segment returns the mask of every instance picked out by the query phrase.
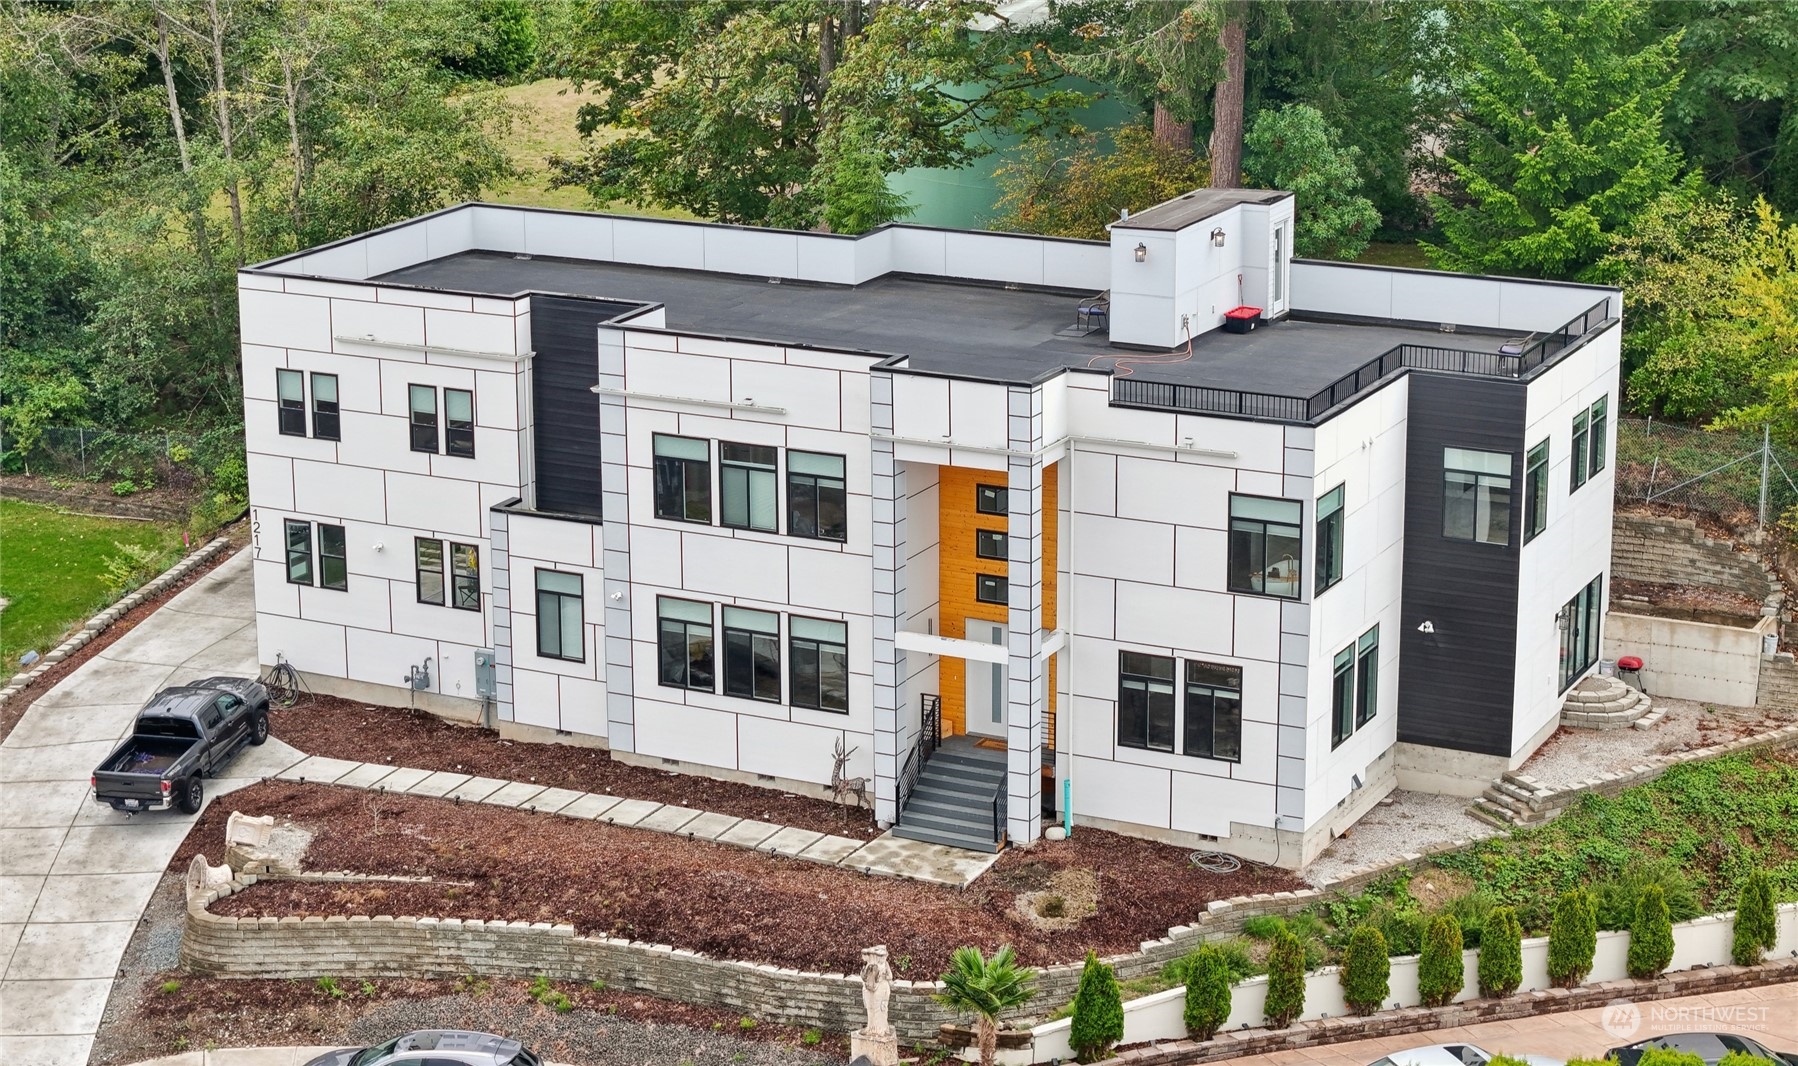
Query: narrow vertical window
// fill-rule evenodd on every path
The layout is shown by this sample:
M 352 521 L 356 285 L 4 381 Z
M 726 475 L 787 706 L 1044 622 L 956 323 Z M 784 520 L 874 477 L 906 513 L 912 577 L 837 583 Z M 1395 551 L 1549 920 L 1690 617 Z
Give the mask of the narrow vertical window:
M 336 441 L 341 439 L 338 375 L 314 372 L 311 376 L 313 393 L 312 404 L 312 434 L 315 438 Z
M 659 678 L 661 685 L 711 692 L 714 687 L 714 658 L 712 610 L 711 604 L 658 596 L 658 644 Z
M 284 534 L 286 554 L 287 578 L 288 583 L 310 585 L 314 584 L 314 571 L 311 524 L 306 521 L 284 520 Z
M 450 543 L 451 567 L 451 605 L 458 609 L 480 611 L 480 598 L 478 548 L 474 545 Z
M 538 656 L 576 662 L 584 662 L 584 635 L 583 580 L 582 575 L 539 569 L 536 573 Z
M 474 393 L 468 390 L 445 388 L 443 392 L 445 453 L 452 456 L 473 458 L 475 454 L 475 434 Z
M 318 551 L 319 555 L 320 587 L 342 591 L 347 589 L 347 558 L 345 530 L 343 526 L 320 523 L 318 527 Z
M 846 541 L 846 499 L 845 458 L 841 456 L 795 451 L 787 453 L 789 533 L 794 536 L 841 541 Z
M 1528 452 L 1526 457 L 1525 516 L 1524 541 L 1528 542 L 1545 529 L 1547 520 L 1549 441 L 1544 440 Z
M 1241 756 L 1241 667 L 1187 661 L 1185 669 L 1185 716 L 1183 750 L 1184 755 L 1239 762 Z
M 773 447 L 726 443 L 720 443 L 720 460 L 721 524 L 727 527 L 777 532 L 777 449 Z
M 1174 658 L 1131 652 L 1120 652 L 1120 673 L 1117 742 L 1122 746 L 1169 752 L 1174 751 L 1175 729 L 1174 686 Z
M 845 713 L 849 710 L 846 623 L 798 617 L 789 617 L 789 636 L 790 705 L 797 707 Z
M 1443 536 L 1447 538 L 1502 546 L 1509 544 L 1512 489 L 1512 454 L 1453 448 L 1444 448 Z
M 1316 591 L 1321 593 L 1341 580 L 1344 572 L 1345 486 L 1339 485 L 1318 500 L 1316 516 Z
M 1228 557 L 1229 587 L 1231 591 L 1257 593 L 1295 599 L 1301 595 L 1301 536 L 1302 506 L 1301 502 L 1231 494 L 1230 500 L 1230 527 Z
M 445 582 L 443 550 L 443 542 L 435 539 L 415 538 L 415 577 L 417 602 L 424 604 L 441 605 L 445 604 Z
M 656 518 L 705 523 L 711 522 L 710 445 L 706 440 L 659 434 L 653 435 L 654 488 L 654 505 Z
M 1272 293 L 1271 298 L 1274 305 L 1279 306 L 1284 298 L 1284 293 L 1287 232 L 1285 226 L 1274 229 L 1274 250 L 1272 276 Z
M 726 606 L 723 610 L 724 692 L 728 695 L 775 703 L 781 702 L 781 687 L 779 641 L 779 616 L 773 613 Z
M 1359 729 L 1377 715 L 1378 648 L 1379 633 L 1377 625 L 1358 639 L 1356 646 L 1357 662 L 1357 675 L 1355 713 L 1355 727 Z
M 1354 732 L 1354 711 L 1356 650 L 1354 645 L 1350 645 L 1334 657 L 1331 696 L 1332 748 L 1338 746 Z
M 1572 428 L 1572 453 L 1570 467 L 1570 491 L 1576 490 L 1584 484 L 1588 476 L 1589 411 L 1582 411 L 1574 416 Z
M 304 375 L 298 370 L 277 369 L 278 410 L 278 430 L 281 435 L 305 436 L 307 431 L 304 392 Z
M 439 449 L 436 391 L 433 387 L 413 384 L 409 386 L 410 436 L 410 446 L 413 451 L 436 453 Z
M 1605 468 L 1607 457 L 1608 397 L 1601 397 L 1590 407 L 1590 433 L 1588 475 L 1594 477 Z

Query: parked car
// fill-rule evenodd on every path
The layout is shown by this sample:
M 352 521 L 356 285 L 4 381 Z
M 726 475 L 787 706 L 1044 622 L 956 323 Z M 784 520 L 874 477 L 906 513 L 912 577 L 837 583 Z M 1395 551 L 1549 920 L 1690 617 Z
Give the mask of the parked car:
M 1691 1032 L 1661 1035 L 1611 1049 L 1607 1054 L 1622 1066 L 1634 1066 L 1646 1049 L 1671 1049 L 1698 1055 L 1709 1066 L 1714 1066 L 1730 1051 L 1740 1052 L 1782 1066 L 1798 1066 L 1798 1054 L 1774 1052 L 1753 1038 L 1737 1033 Z
M 310 1060 L 305 1066 L 543 1066 L 542 1060 L 514 1039 L 481 1032 L 445 1030 L 428 1030 L 403 1034 L 384 1043 L 362 1048 L 340 1049 Z
M 140 710 L 132 734 L 97 767 L 90 780 L 95 801 L 129 813 L 175 805 L 186 813 L 198 812 L 204 800 L 203 777 L 214 776 L 243 746 L 264 744 L 269 734 L 267 690 L 256 680 L 219 676 L 161 690 Z
M 1369 1066 L 1482 1066 L 1493 1058 L 1493 1054 L 1472 1043 L 1430 1045 L 1394 1052 Z M 1564 1060 L 1536 1055 L 1514 1055 L 1510 1056 L 1533 1066 L 1564 1066 Z

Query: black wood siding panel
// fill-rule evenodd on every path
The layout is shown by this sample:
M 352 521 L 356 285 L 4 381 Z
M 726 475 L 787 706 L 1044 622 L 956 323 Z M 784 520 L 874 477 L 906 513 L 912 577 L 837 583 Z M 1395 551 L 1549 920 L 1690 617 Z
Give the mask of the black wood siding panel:
M 1522 472 L 1526 390 L 1520 383 L 1413 371 L 1409 377 L 1407 484 L 1403 577 L 1398 740 L 1497 756 L 1511 753 L 1522 513 Z M 1443 451 L 1446 446 L 1513 453 L 1511 543 L 1506 547 L 1446 539 L 1442 534 Z M 1426 619 L 1435 627 L 1431 635 L 1417 629 Z
M 618 303 L 533 294 L 531 301 L 534 425 L 537 510 L 600 517 L 601 513 L 599 397 L 590 391 L 597 381 L 597 326 L 620 311 Z

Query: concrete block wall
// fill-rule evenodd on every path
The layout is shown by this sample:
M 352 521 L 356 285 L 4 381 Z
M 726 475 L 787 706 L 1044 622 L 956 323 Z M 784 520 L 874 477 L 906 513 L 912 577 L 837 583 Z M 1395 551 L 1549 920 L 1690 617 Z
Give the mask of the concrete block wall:
M 1727 589 L 1761 602 L 1778 591 L 1771 574 L 1754 554 L 1738 551 L 1732 544 L 1706 536 L 1693 521 L 1669 517 L 1616 514 L 1613 527 L 1612 578 L 1658 583 L 1691 584 Z
M 1761 657 L 1756 702 L 1759 707 L 1789 711 L 1798 710 L 1798 664 L 1790 652 L 1781 653 Z

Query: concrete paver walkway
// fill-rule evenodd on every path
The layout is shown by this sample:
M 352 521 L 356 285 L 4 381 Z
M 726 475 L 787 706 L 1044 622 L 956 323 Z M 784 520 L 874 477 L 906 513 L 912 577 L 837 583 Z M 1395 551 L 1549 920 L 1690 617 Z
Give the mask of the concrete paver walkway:
M 195 817 L 169 811 L 130 817 L 91 802 L 88 783 L 92 769 L 128 731 L 141 704 L 160 687 L 221 673 L 255 676 L 257 669 L 253 593 L 247 552 L 217 567 L 38 699 L 0 747 L 0 1062 L 12 1066 L 84 1066 L 127 943 L 156 884 Z M 206 782 L 208 801 L 297 763 L 304 755 L 274 739 L 237 755 L 225 777 Z

